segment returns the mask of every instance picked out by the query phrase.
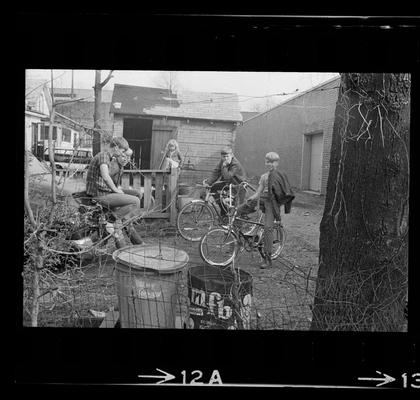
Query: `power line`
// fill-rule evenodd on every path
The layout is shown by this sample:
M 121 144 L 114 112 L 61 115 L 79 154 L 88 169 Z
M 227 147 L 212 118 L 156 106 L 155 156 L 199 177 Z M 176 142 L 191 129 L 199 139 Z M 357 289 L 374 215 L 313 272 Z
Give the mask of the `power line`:
M 188 102 L 183 102 L 178 100 L 179 103 L 183 105 L 187 104 L 191 104 L 210 103 L 214 104 L 229 103 L 233 102 L 239 97 L 245 97 L 245 99 L 237 100 L 237 102 L 243 102 L 251 100 L 259 99 L 263 99 L 271 97 L 282 96 L 288 96 L 290 95 L 306 93 L 318 91 L 324 91 L 337 89 L 341 86 L 335 86 L 330 88 L 322 88 L 316 89 L 296 90 L 292 92 L 287 92 L 277 93 L 261 96 L 256 96 L 238 95 L 234 94 L 229 96 L 222 97 L 214 99 L 210 99 L 200 100 Z M 224 99 L 233 99 L 227 101 Z
M 43 86 L 48 84 L 48 83 L 52 81 L 50 80 L 51 81 L 45 80 L 43 83 L 37 86 L 27 93 L 25 94 L 25 98 L 31 93 L 35 91 L 37 89 Z M 57 77 L 52 80 L 54 81 L 60 78 L 67 73 L 65 71 L 64 73 Z

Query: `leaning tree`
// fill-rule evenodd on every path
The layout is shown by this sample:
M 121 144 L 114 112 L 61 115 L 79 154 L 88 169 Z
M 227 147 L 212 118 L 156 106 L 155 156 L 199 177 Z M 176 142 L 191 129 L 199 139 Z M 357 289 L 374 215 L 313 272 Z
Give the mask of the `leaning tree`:
M 398 331 L 404 328 L 404 309 L 408 287 L 408 224 L 409 202 L 409 171 L 410 99 L 411 76 L 407 74 L 379 73 L 342 73 L 340 91 L 336 109 L 331 151 L 330 168 L 323 216 L 320 227 L 320 242 L 319 265 L 311 330 L 321 330 Z

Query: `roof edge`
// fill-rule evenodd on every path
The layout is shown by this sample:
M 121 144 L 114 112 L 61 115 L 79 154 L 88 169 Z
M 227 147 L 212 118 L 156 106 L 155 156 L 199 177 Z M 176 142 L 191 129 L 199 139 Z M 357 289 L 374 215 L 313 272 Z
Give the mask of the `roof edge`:
M 338 77 L 331 78 L 326 81 L 319 84 L 303 91 L 288 99 L 274 107 L 268 110 L 257 115 L 252 117 L 244 122 L 247 122 L 261 116 L 266 114 L 284 105 L 289 102 L 310 92 L 316 89 L 324 86 L 334 81 L 335 80 L 341 79 L 339 75 Z
M 218 122 L 233 123 L 242 122 L 241 120 L 235 119 L 228 119 L 206 118 L 200 118 L 184 116 L 175 116 L 159 114 L 144 114 L 122 113 L 117 113 L 113 112 L 113 114 L 116 114 L 120 116 L 131 116 L 141 118 L 145 117 L 149 117 L 152 119 L 157 117 L 162 118 L 173 119 L 192 120 L 213 121 Z

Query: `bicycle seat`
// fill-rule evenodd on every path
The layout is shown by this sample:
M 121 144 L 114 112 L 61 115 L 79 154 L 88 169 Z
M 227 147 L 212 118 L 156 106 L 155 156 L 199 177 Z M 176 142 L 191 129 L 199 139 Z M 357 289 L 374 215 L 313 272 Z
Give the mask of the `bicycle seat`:
M 78 203 L 85 206 L 93 206 L 97 205 L 97 201 L 91 197 L 92 196 L 87 195 L 86 191 L 82 191 L 84 192 L 77 192 L 72 194 L 72 196 L 75 200 Z
M 104 209 L 109 209 L 106 205 L 102 204 L 92 197 L 88 195 L 84 190 L 83 192 L 81 192 L 73 193 L 72 196 L 75 200 L 77 202 L 81 205 L 85 206 L 86 207 L 92 207 L 97 208 L 95 207 L 100 207 Z

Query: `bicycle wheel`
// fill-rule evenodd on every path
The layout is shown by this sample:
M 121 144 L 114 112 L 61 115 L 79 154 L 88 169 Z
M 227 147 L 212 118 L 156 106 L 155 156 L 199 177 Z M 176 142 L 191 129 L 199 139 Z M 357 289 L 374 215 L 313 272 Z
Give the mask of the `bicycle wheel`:
M 273 230 L 273 253 L 271 257 L 273 260 L 279 257 L 284 247 L 284 246 L 286 239 L 286 233 L 283 227 L 280 223 L 276 223 Z
M 236 236 L 233 232 L 223 228 L 214 228 L 205 234 L 202 239 L 199 247 L 200 255 L 207 264 L 215 266 L 226 266 L 233 261 L 237 251 L 238 243 Z
M 212 209 L 202 200 L 193 200 L 193 201 L 185 205 L 178 214 L 177 221 L 177 227 L 178 231 L 183 238 L 190 241 L 200 241 L 204 234 L 210 230 L 214 226 L 215 217 Z

